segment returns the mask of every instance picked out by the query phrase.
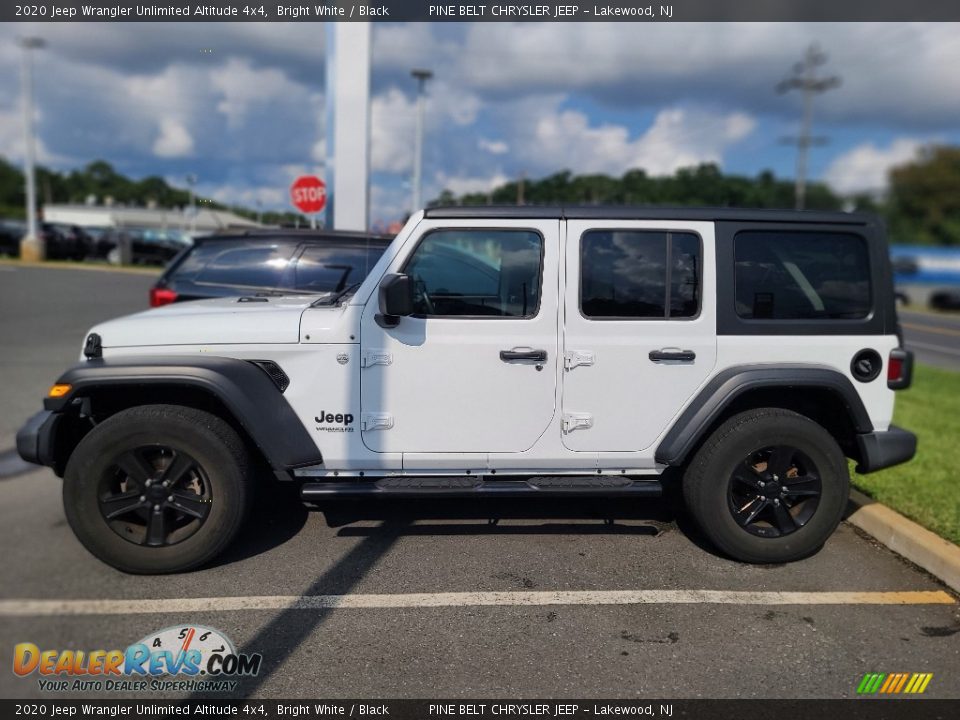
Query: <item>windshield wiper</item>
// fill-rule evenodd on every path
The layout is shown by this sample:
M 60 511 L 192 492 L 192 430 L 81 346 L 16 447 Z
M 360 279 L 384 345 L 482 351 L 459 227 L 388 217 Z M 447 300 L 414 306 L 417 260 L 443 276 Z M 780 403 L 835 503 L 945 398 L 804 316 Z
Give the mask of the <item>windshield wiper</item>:
M 327 297 L 320 298 L 311 305 L 313 306 L 331 306 L 337 304 L 343 297 L 356 291 L 362 283 L 358 282 L 352 284 L 337 292 Z

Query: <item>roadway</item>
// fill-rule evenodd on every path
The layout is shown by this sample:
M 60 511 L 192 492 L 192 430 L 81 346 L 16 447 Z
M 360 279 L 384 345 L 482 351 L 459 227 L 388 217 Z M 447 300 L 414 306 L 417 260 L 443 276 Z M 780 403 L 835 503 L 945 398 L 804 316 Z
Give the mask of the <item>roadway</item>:
M 918 362 L 949 370 L 960 370 L 960 313 L 941 313 L 900 310 L 899 315 L 904 334 L 905 345 L 913 351 Z
M 844 523 L 818 555 L 786 566 L 747 566 L 719 557 L 669 502 L 610 502 L 332 503 L 310 512 L 285 493 L 264 493 L 239 541 L 212 566 L 187 574 L 159 577 L 128 576 L 106 567 L 86 553 L 66 526 L 60 501 L 61 481 L 47 470 L 0 464 L 0 545 L 6 557 L 0 573 L 0 650 L 10 654 L 15 643 L 32 642 L 44 649 L 121 649 L 152 632 L 173 625 L 199 623 L 224 631 L 243 651 L 263 653 L 264 669 L 257 677 L 244 679 L 235 694 L 286 698 L 496 697 L 853 698 L 860 678 L 867 672 L 934 672 L 925 697 L 960 699 L 960 604 L 936 581 Z M 0 271 L 0 331 L 3 335 L 0 450 L 11 446 L 15 428 L 37 408 L 45 388 L 78 354 L 84 331 L 97 320 L 144 308 L 151 277 L 115 273 L 3 267 Z M 0 672 L 0 697 L 64 697 L 40 690 L 35 676 L 24 679 Z M 872 593 L 894 593 L 895 604 L 878 604 Z M 56 606 L 29 604 L 34 600 L 59 602 Z M 785 600 L 779 591 L 802 593 Z

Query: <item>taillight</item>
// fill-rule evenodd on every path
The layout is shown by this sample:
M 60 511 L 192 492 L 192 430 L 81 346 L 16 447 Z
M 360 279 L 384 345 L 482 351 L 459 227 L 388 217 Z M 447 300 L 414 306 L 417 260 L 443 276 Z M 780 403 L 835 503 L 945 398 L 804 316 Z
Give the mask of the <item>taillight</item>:
M 887 382 L 888 388 L 896 390 L 908 388 L 912 378 L 912 365 L 913 355 L 911 351 L 899 348 L 890 351 L 887 364 Z
M 158 307 L 175 302 L 178 296 L 176 292 L 167 288 L 161 288 L 155 287 L 150 289 L 150 294 L 149 298 L 151 307 Z
M 888 362 L 888 370 L 887 377 L 888 381 L 898 381 L 902 379 L 904 364 L 903 359 L 898 357 L 891 357 Z

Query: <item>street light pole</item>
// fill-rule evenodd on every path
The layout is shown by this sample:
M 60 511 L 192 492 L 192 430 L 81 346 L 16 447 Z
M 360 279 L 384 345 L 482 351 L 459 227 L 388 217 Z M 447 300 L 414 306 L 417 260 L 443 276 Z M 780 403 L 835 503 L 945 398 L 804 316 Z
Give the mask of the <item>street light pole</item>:
M 196 174 L 190 173 L 185 177 L 189 187 L 190 217 L 189 228 L 191 236 L 194 234 L 196 226 L 196 218 L 197 212 L 194 187 L 197 182 L 198 178 Z
M 433 77 L 433 72 L 423 69 L 413 69 L 410 74 L 418 81 L 416 127 L 413 176 L 413 193 L 412 212 L 418 212 L 422 207 L 422 163 L 423 145 L 426 81 Z
M 32 50 L 44 47 L 45 43 L 44 39 L 33 37 L 19 38 L 19 44 L 22 50 L 21 79 L 23 97 L 23 122 L 24 130 L 26 201 L 27 233 L 21 240 L 21 258 L 25 260 L 43 260 L 45 256 L 44 240 L 38 231 L 36 199 L 34 115 L 33 106 Z

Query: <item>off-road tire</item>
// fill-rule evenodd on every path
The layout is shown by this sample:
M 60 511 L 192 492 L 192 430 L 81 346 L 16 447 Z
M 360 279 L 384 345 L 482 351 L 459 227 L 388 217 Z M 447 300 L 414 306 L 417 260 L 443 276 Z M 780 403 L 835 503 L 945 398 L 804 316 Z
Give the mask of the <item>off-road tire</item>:
M 66 517 L 75 534 L 88 551 L 104 562 L 122 571 L 137 574 L 161 574 L 185 571 L 208 563 L 226 548 L 235 537 L 246 515 L 251 498 L 250 459 L 243 441 L 227 423 L 210 413 L 178 405 L 146 405 L 123 410 L 100 423 L 83 438 L 70 457 L 64 476 L 63 498 Z M 131 448 L 153 445 L 167 447 L 189 454 L 202 470 L 212 492 L 208 513 L 194 534 L 175 544 L 153 547 L 128 541 L 112 529 L 105 518 L 100 505 L 102 481 L 116 459 Z
M 804 558 L 818 551 L 838 526 L 846 507 L 849 494 L 849 474 L 846 460 L 835 439 L 821 426 L 805 416 L 783 409 L 765 408 L 747 411 L 733 416 L 716 429 L 696 453 L 683 475 L 683 493 L 686 506 L 701 530 L 714 545 L 732 558 L 749 563 L 781 563 Z M 798 449 L 808 457 L 816 468 L 821 480 L 819 503 L 807 523 L 788 534 L 776 537 L 761 537 L 750 533 L 735 520 L 728 498 L 729 483 L 736 469 L 754 452 L 762 448 L 785 444 Z

